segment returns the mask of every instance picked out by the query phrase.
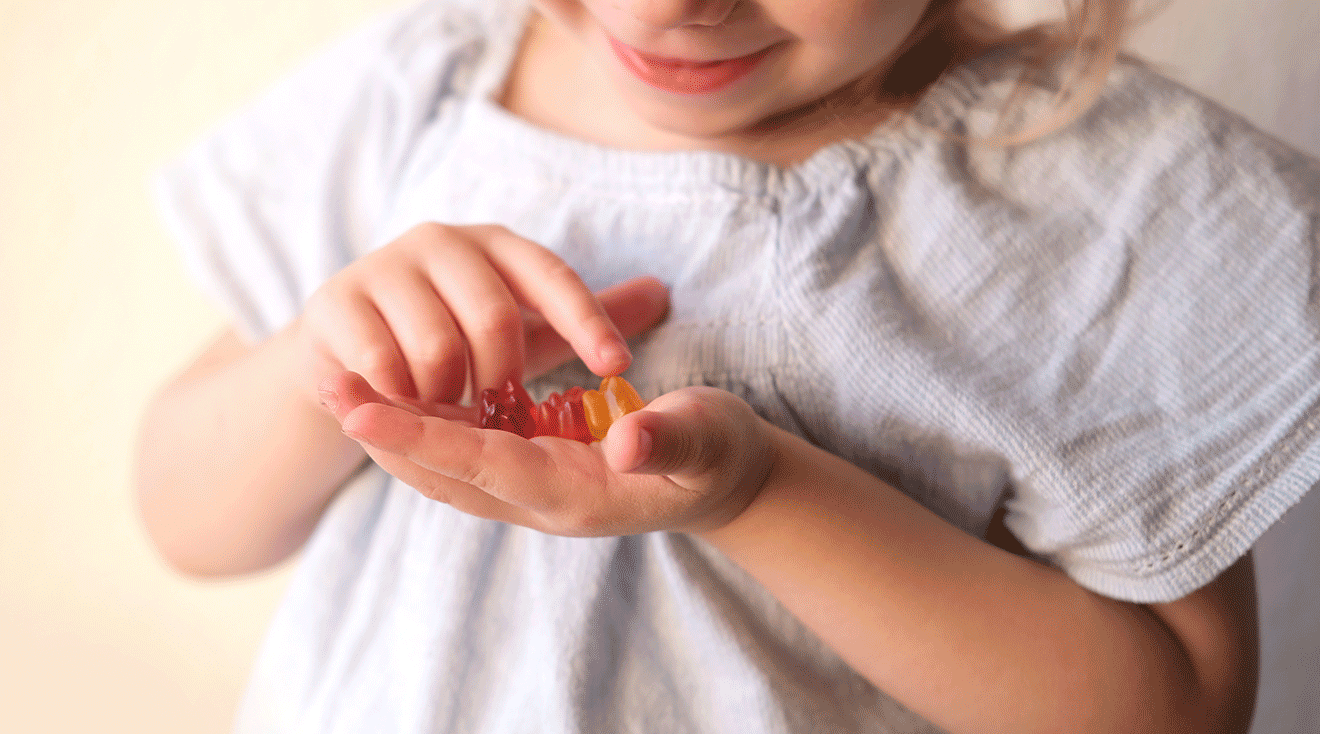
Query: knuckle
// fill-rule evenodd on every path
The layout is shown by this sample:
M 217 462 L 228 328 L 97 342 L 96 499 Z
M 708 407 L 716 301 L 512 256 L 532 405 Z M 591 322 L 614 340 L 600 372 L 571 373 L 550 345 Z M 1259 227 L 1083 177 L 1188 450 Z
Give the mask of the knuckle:
M 464 363 L 463 355 L 448 339 L 438 338 L 430 338 L 420 342 L 416 348 L 418 363 L 437 377 L 442 377 L 450 371 Z
M 550 502 L 549 506 L 536 509 L 547 531 L 555 535 L 571 537 L 589 537 L 602 535 L 607 525 L 604 515 L 586 506 L 568 506 L 558 502 Z
M 428 243 L 451 236 L 454 229 L 449 225 L 431 221 L 426 221 L 413 226 L 399 239 L 402 241 Z
M 325 282 L 316 290 L 308 300 L 306 310 L 326 310 L 336 308 L 341 304 L 349 300 L 356 291 L 356 282 L 351 273 L 342 270 L 339 275 Z
M 478 227 L 483 246 L 494 255 L 502 259 L 513 258 L 525 259 L 530 258 L 542 269 L 550 267 L 552 260 L 562 265 L 564 261 L 551 250 L 510 230 L 502 225 L 489 224 Z
M 482 224 L 472 225 L 467 228 L 475 235 L 483 239 L 505 239 L 516 236 L 506 226 L 490 223 L 492 224 Z
M 461 228 L 437 222 L 430 221 L 415 225 L 388 246 L 377 251 L 368 257 L 376 255 L 383 257 L 402 256 L 410 258 L 422 257 L 438 248 L 464 243 L 469 239 L 461 233 Z
M 729 457 L 730 451 L 730 443 L 728 437 L 722 433 L 710 436 L 700 442 L 699 450 L 697 450 L 694 463 L 702 473 L 713 471 L 721 467 Z
M 728 460 L 732 447 L 731 438 L 726 430 L 680 430 L 675 437 L 677 445 L 675 449 L 676 465 L 689 467 L 697 473 L 706 473 L 716 470 Z M 688 407 L 693 424 L 709 428 L 715 428 L 724 422 L 719 410 L 711 410 L 709 406 L 700 401 L 695 401 Z
M 491 478 L 487 469 L 490 462 L 490 441 L 485 431 L 478 431 L 476 439 L 476 444 L 472 450 L 470 459 L 461 466 L 454 477 L 457 481 L 477 488 L 488 493 L 492 489 Z
M 329 299 L 329 290 L 332 286 L 331 281 L 327 281 L 315 290 L 307 299 L 302 310 L 302 314 L 305 318 L 320 311 L 324 306 L 325 302 Z
M 701 454 L 702 449 L 695 435 L 688 431 L 678 431 L 671 439 L 674 443 L 665 469 L 676 470 L 691 467 L 699 471 L 705 468 Z
M 491 304 L 481 310 L 472 317 L 472 327 L 473 335 L 501 341 L 505 340 L 517 334 L 522 325 L 522 314 L 513 304 Z
M 422 495 L 431 500 L 448 505 L 452 504 L 452 495 L 448 488 L 445 484 L 438 482 L 432 482 L 423 487 L 418 488 Z
M 362 372 L 375 376 L 391 375 L 395 371 L 396 363 L 393 351 L 382 346 L 372 346 L 363 349 L 357 356 L 356 361 Z
M 544 278 L 548 281 L 575 287 L 585 287 L 579 274 L 564 260 L 554 253 L 547 250 L 542 250 L 542 261 L 540 268 L 544 274 Z

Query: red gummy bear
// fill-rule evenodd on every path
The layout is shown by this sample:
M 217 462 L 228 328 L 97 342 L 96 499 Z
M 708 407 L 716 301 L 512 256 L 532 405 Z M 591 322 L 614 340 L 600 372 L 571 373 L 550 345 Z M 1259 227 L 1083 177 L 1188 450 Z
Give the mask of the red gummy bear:
M 553 393 L 541 405 L 535 405 L 522 385 L 508 379 L 501 390 L 486 389 L 480 394 L 481 428 L 504 430 L 528 439 L 537 436 L 554 436 L 578 441 L 588 444 L 603 438 L 614 421 L 622 415 L 642 408 L 645 404 L 631 385 L 621 377 L 611 376 L 602 380 L 600 392 L 571 386 L 564 394 Z
M 537 435 L 537 422 L 533 412 L 537 408 L 521 384 L 509 378 L 501 390 L 484 389 L 481 394 L 481 427 L 498 429 L 513 433 L 526 438 L 531 438 Z
M 555 436 L 575 440 L 589 444 L 594 440 L 586 419 L 582 400 L 583 388 L 574 385 L 563 394 L 553 393 L 538 408 L 538 435 Z

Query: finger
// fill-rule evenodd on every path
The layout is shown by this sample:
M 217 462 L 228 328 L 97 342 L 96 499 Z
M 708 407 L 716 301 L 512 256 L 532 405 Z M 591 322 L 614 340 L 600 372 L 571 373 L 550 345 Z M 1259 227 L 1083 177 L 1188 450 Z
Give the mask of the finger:
M 407 398 L 397 397 L 388 400 L 388 404 L 405 410 L 419 416 L 428 416 L 442 418 L 446 420 L 459 422 L 472 427 L 479 427 L 481 422 L 481 410 L 480 405 L 463 405 L 452 403 L 429 401 L 424 401 Z
M 427 471 L 484 492 L 501 501 L 539 515 L 556 513 L 570 499 L 555 489 L 558 485 L 554 479 L 556 460 L 540 444 L 502 431 L 473 428 L 450 421 L 415 415 L 380 403 L 366 403 L 353 410 L 340 422 L 344 432 L 365 445 L 406 459 Z M 587 446 L 561 439 L 554 440 L 572 450 L 591 451 Z
M 683 422 L 673 416 L 643 409 L 626 422 L 622 417 L 613 425 L 602 444 L 602 450 L 610 467 L 621 473 L 631 473 L 665 475 L 700 475 L 718 464 L 719 460 L 727 451 L 718 434 L 713 435 L 699 429 L 705 427 Z
M 536 520 L 527 510 L 502 501 L 472 485 L 436 473 L 414 462 L 406 456 L 380 448 L 361 435 L 349 432 L 349 436 L 358 440 L 371 458 L 386 471 L 430 499 L 447 504 L 464 513 L 497 521 L 528 525 Z M 420 440 L 403 438 L 422 429 L 420 421 L 409 421 L 406 416 L 381 404 L 373 404 L 380 415 L 361 418 L 362 424 L 371 426 L 375 440 L 383 442 Z
M 486 388 L 497 388 L 510 379 L 521 382 L 524 359 L 523 317 L 518 302 L 499 272 L 488 259 L 480 244 L 471 240 L 468 230 L 447 228 L 444 235 L 433 244 L 434 257 L 428 258 L 426 272 L 462 334 L 471 364 L 473 395 Z
M 466 484 L 476 484 L 487 491 L 489 482 L 484 476 L 490 441 L 517 437 L 497 431 L 487 431 L 463 427 L 445 420 L 428 419 L 383 403 L 367 401 L 348 410 L 340 420 L 345 433 L 377 449 L 403 457 L 429 471 Z
M 653 276 L 639 276 L 608 287 L 597 294 L 598 299 L 617 328 L 626 339 L 649 329 L 657 324 L 667 315 L 669 307 L 669 291 L 666 285 Z
M 387 324 L 369 297 L 364 292 L 354 291 L 333 302 L 335 311 L 326 320 L 333 321 L 332 328 L 323 329 L 332 352 L 344 368 L 358 373 L 379 390 L 390 395 L 415 395 L 415 389 L 402 354 Z
M 589 369 L 600 376 L 618 374 L 627 368 L 631 360 L 631 355 L 623 337 L 596 297 L 572 268 L 553 252 L 500 228 L 489 228 L 490 236 L 485 243 L 493 264 L 498 268 L 519 302 L 536 311 L 562 336 Z
M 344 371 L 323 380 L 317 388 L 323 405 L 340 421 L 359 406 L 370 403 L 379 403 L 403 410 L 417 416 L 433 416 L 477 426 L 479 419 L 479 408 L 444 404 L 425 404 L 409 399 L 388 397 L 373 388 L 362 376 L 350 371 Z
M 720 466 L 732 450 L 731 439 L 741 433 L 717 403 L 702 401 L 703 389 L 695 388 L 661 396 L 641 410 L 621 416 L 611 427 L 601 446 L 608 464 L 614 471 L 675 476 L 693 476 L 707 473 Z
M 468 356 L 460 330 L 426 275 L 420 270 L 406 268 L 400 271 L 390 271 L 389 279 L 371 284 L 373 298 L 405 360 L 418 400 L 424 403 L 452 403 L 460 400 L 467 380 Z
M 668 312 L 669 300 L 667 286 L 651 276 L 642 276 L 618 283 L 597 293 L 597 299 L 622 336 L 628 338 L 643 332 L 660 322 Z M 531 314 L 524 326 L 527 341 L 526 372 L 529 377 L 539 375 L 572 358 L 573 349 L 540 314 Z

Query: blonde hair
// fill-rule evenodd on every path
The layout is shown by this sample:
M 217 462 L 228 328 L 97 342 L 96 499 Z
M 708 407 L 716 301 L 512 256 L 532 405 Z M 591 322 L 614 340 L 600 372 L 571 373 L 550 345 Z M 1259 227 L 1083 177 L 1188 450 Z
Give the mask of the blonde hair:
M 1001 127 L 988 137 L 964 138 L 969 142 L 998 146 L 1015 146 L 1036 140 L 1061 130 L 1085 114 L 1102 94 L 1109 74 L 1118 59 L 1127 32 L 1138 19 L 1133 16 L 1134 0 L 1062 0 L 1064 18 L 1009 32 L 992 6 L 981 0 L 932 0 L 919 24 L 880 83 L 879 93 L 891 99 L 915 98 L 947 70 L 968 59 L 997 49 L 1011 52 L 1024 62 L 1025 72 L 1000 114 Z M 1063 80 L 1046 116 L 1015 130 L 1003 130 L 1003 123 L 1015 117 L 1031 88 L 1032 76 L 1054 67 L 1062 68 Z

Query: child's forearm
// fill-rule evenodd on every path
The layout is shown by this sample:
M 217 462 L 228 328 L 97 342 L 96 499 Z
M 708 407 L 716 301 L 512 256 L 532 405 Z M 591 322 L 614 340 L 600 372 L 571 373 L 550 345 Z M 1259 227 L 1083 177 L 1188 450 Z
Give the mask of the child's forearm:
M 178 569 L 198 575 L 226 575 L 260 570 L 280 562 L 303 544 L 335 490 L 365 457 L 359 445 L 343 436 L 334 418 L 291 385 L 287 333 L 278 334 L 253 349 L 245 346 L 232 334 L 226 335 L 156 397 L 145 414 L 140 435 L 137 479 L 140 508 L 149 533 L 165 558 Z
M 1245 732 L 1254 694 L 1254 629 L 1233 635 L 1234 614 L 1216 616 L 1218 606 L 1193 608 L 1186 617 L 1161 617 L 1152 608 L 1115 601 L 1088 592 L 1056 570 L 996 548 L 949 525 L 912 500 L 855 467 L 781 431 L 776 433 L 780 457 L 762 493 L 737 520 L 705 537 L 751 573 L 860 673 L 909 707 L 952 732 Z M 1192 651 L 1175 630 L 1181 624 L 1197 642 Z

